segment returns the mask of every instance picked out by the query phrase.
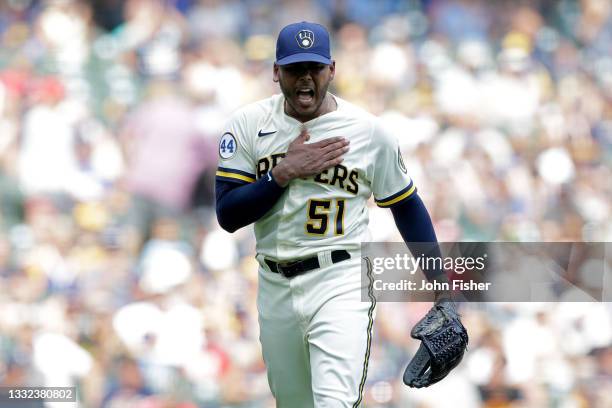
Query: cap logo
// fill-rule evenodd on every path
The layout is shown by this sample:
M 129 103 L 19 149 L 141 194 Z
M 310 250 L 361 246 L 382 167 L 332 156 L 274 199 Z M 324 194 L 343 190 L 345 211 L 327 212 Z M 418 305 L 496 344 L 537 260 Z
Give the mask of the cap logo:
M 304 49 L 308 49 L 312 47 L 314 43 L 314 34 L 312 31 L 308 30 L 300 30 L 296 35 L 296 37 L 295 37 L 299 47 Z

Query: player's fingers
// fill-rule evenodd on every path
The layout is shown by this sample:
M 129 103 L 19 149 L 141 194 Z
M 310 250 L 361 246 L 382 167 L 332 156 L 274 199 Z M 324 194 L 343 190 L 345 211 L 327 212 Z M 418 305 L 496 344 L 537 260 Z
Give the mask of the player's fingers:
M 325 161 L 321 166 L 320 171 L 322 171 L 335 166 L 343 162 L 344 158 L 343 156 L 340 156 L 333 159 Z
M 348 148 L 349 142 L 348 140 L 341 140 L 341 141 L 334 143 L 328 145 L 322 148 L 321 149 L 321 154 L 324 155 L 330 152 L 337 150 L 342 150 L 345 148 L 349 149 Z
M 348 140 L 342 137 L 334 137 L 332 138 L 328 138 L 312 144 L 313 147 L 322 148 L 335 143 L 342 142 L 346 144 L 348 144 Z
M 349 151 L 349 146 L 345 146 L 337 149 L 334 149 L 321 156 L 321 163 L 325 163 L 327 162 L 335 159 L 342 156 Z
M 304 127 L 303 126 L 300 133 L 292 143 L 293 144 L 302 144 L 309 140 L 310 139 L 310 135 L 308 133 L 306 128 Z
M 327 149 L 319 156 L 324 160 L 330 159 L 338 156 L 347 153 L 350 149 L 348 145 L 339 145 L 339 146 Z

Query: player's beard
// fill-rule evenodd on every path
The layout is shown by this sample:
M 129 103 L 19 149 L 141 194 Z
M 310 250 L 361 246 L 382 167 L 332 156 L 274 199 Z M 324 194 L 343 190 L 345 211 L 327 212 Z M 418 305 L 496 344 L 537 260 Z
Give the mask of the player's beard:
M 285 113 L 303 122 L 313 119 L 329 111 L 326 108 L 326 99 L 330 81 L 328 81 L 319 88 L 316 83 L 305 85 L 313 90 L 310 98 L 306 97 L 298 92 L 301 88 L 300 86 L 289 87 L 284 85 L 282 80 L 279 82 L 281 90 L 285 98 L 286 103 L 285 108 Z

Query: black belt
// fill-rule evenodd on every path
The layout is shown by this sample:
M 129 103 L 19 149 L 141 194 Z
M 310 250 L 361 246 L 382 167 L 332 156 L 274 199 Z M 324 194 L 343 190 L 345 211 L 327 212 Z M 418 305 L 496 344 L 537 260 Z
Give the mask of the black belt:
M 317 256 L 292 262 L 282 263 L 278 263 L 269 259 L 265 259 L 265 261 L 271 271 L 282 275 L 287 278 L 291 278 L 309 271 L 319 268 L 320 264 Z M 335 250 L 331 252 L 331 259 L 333 264 L 349 259 L 350 259 L 350 254 L 345 250 Z

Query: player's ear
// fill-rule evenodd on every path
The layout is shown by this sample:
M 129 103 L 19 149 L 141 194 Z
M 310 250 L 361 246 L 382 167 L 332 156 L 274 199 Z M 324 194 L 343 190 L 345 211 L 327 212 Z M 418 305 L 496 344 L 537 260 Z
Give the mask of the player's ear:
M 275 63 L 274 62 L 273 69 L 273 82 L 279 82 L 279 70 L 280 70 L 279 66 Z
M 335 60 L 332 60 L 331 64 L 329 65 L 330 73 L 330 81 L 334 78 L 335 72 Z

